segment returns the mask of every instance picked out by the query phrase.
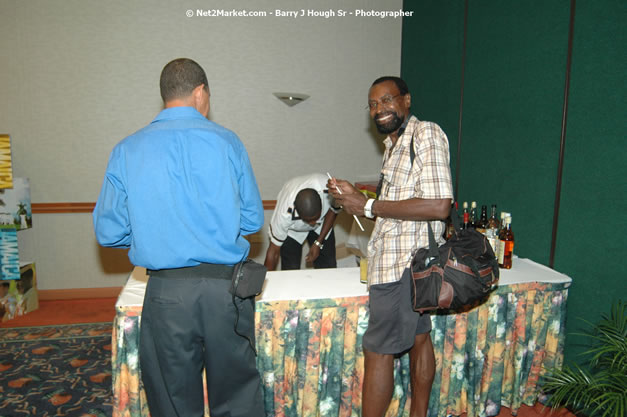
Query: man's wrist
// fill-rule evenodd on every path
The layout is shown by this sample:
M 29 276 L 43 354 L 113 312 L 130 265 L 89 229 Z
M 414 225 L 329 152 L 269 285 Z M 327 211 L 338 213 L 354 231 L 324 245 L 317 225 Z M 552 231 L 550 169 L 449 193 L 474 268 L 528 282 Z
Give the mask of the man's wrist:
M 316 241 L 315 239 L 314 244 L 319 247 L 320 250 L 322 250 L 324 246 L 324 244 L 317 240 Z
M 373 212 L 373 206 L 375 201 L 376 200 L 371 198 L 366 201 L 366 203 L 364 207 L 364 213 L 365 217 L 373 219 L 375 216 Z

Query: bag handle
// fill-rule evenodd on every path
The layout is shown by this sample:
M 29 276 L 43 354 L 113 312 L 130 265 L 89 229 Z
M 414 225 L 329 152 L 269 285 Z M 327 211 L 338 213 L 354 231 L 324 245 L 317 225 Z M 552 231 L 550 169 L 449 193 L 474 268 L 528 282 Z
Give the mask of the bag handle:
M 426 261 L 428 265 L 433 264 L 433 260 L 440 266 L 440 256 L 438 248 L 440 248 L 436 242 L 432 228 L 429 220 L 427 223 L 428 227 L 429 241 L 429 247 L 427 252 L 428 256 Z
M 433 231 L 431 226 L 430 221 L 427 221 L 429 237 L 429 246 L 428 251 L 429 259 L 429 263 L 431 263 L 432 258 L 436 260 L 438 264 L 442 266 L 440 262 L 439 246 L 436 242 Z M 450 214 L 451 220 L 456 232 L 460 232 L 461 228 L 458 214 L 453 205 L 452 204 Z
M 455 204 L 454 202 L 451 206 L 450 218 L 456 232 L 462 231 L 461 230 L 461 225 L 458 213 L 455 209 Z

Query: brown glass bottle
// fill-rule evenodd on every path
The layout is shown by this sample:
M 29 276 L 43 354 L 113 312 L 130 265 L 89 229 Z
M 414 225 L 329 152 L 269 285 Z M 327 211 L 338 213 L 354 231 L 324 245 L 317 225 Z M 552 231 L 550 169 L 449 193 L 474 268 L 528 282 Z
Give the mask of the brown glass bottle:
M 512 266 L 512 262 L 514 243 L 514 234 L 511 227 L 511 216 L 507 216 L 505 219 L 505 226 L 501 231 L 499 235 L 498 252 L 498 263 L 501 268 L 510 269 Z

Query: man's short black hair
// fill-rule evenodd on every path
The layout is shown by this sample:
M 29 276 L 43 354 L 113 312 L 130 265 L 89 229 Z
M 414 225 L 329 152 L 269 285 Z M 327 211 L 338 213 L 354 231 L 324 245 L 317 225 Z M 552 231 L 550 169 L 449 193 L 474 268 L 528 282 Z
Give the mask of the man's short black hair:
M 405 95 L 410 92 L 409 91 L 408 87 L 405 81 L 399 77 L 393 76 L 384 76 L 377 79 L 373 82 L 372 86 L 388 81 L 391 81 L 395 83 L 401 95 Z
M 161 96 L 164 102 L 189 96 L 195 88 L 203 84 L 208 92 L 208 82 L 205 72 L 201 66 L 193 60 L 186 58 L 179 58 L 168 63 L 162 70 L 160 80 L 160 86 Z
M 294 202 L 296 210 L 298 214 L 301 218 L 310 219 L 316 216 L 321 216 L 321 208 L 322 208 L 320 196 L 316 190 L 310 188 L 306 188 L 299 191 L 296 196 L 295 202 Z

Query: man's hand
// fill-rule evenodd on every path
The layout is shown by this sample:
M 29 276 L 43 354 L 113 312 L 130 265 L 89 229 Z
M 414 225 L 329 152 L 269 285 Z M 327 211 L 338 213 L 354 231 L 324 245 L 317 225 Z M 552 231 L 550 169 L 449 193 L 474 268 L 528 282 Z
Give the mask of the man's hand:
M 348 214 L 364 216 L 363 208 L 368 198 L 348 181 L 333 178 L 328 180 L 327 185 L 329 192 L 334 198 L 337 204 L 339 204 Z
M 305 261 L 308 263 L 313 263 L 319 256 L 321 251 L 318 245 L 312 244 L 307 255 L 306 256 Z
M 327 187 L 330 193 L 334 196 L 342 194 L 347 195 L 345 194 L 362 193 L 349 182 L 345 180 L 333 178 L 330 178 L 327 183 Z

